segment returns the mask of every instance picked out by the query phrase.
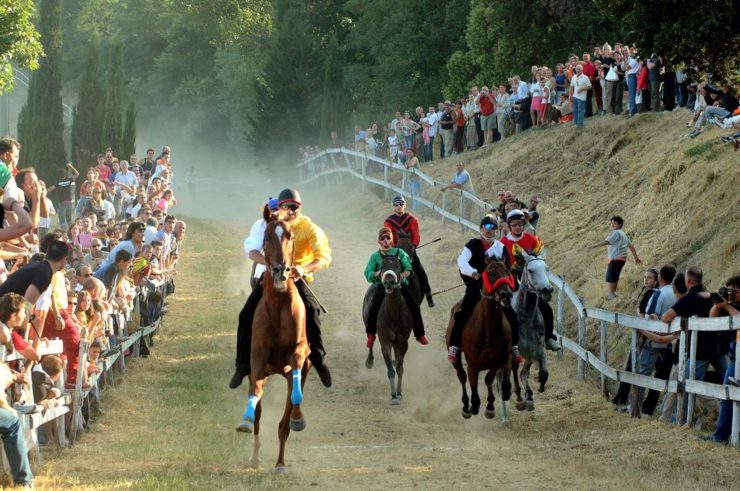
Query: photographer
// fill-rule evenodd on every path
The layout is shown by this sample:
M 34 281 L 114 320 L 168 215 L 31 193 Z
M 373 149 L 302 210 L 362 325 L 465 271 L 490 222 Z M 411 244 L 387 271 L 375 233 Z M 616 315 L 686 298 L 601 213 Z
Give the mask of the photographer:
M 717 293 L 710 296 L 715 303 L 710 312 L 709 317 L 723 317 L 740 315 L 740 274 L 727 280 L 724 287 L 719 289 Z M 714 433 L 705 439 L 719 443 L 728 443 L 732 426 L 732 400 L 721 400 L 719 415 Z M 735 373 L 735 354 L 738 337 L 729 341 L 729 362 L 723 378 L 723 384 L 726 385 L 732 382 L 737 385 L 737 381 L 734 377 Z M 736 337 L 740 331 L 735 331 Z

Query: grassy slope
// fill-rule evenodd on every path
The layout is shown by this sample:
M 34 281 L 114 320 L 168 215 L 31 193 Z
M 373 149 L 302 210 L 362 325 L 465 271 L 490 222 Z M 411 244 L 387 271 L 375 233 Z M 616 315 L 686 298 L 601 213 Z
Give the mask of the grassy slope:
M 480 196 L 492 202 L 498 189 L 511 189 L 525 200 L 534 195 L 540 197 L 541 220 L 539 232 L 548 247 L 548 260 L 553 270 L 563 275 L 592 306 L 602 304 L 604 293 L 605 250 L 585 250 L 583 245 L 603 240 L 608 232 L 608 219 L 615 214 L 625 217 L 625 231 L 633 240 L 646 267 L 672 263 L 681 269 L 694 264 L 704 267 L 706 283 L 715 289 L 729 276 L 740 272 L 740 200 L 737 191 L 740 187 L 740 154 L 734 152 L 731 146 L 717 143 L 721 132 L 714 126 L 694 140 L 680 139 L 686 132 L 687 110 L 673 113 L 642 115 L 632 120 L 609 116 L 590 118 L 582 132 L 570 125 L 524 132 L 490 148 L 463 155 Z M 622 300 L 609 306 L 632 312 L 641 279 L 641 268 L 630 261 L 620 285 Z M 451 162 L 428 169 L 438 180 L 447 180 L 452 169 Z

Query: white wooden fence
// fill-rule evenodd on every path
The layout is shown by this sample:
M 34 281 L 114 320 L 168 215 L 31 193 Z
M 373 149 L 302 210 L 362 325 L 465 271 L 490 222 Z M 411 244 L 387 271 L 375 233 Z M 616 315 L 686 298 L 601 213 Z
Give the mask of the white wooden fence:
M 550 280 L 558 289 L 556 312 L 556 327 L 560 345 L 577 356 L 577 380 L 585 380 L 586 362 L 600 373 L 602 391 L 606 392 L 607 379 L 677 395 L 677 423 L 681 421 L 680 415 L 686 412 L 689 425 L 692 418 L 696 395 L 733 401 L 732 429 L 730 442 L 734 446 L 740 445 L 740 387 L 708 383 L 695 380 L 697 341 L 699 331 L 734 331 L 740 329 L 740 317 L 676 319 L 669 325 L 662 322 L 596 308 L 588 308 L 562 276 L 550 273 Z M 422 214 L 429 211 L 439 215 L 443 223 L 450 221 L 478 233 L 480 218 L 495 207 L 465 191 L 454 188 L 440 194 L 438 189 L 446 184 L 437 181 L 417 169 L 407 169 L 403 166 L 372 155 L 343 148 L 325 149 L 297 165 L 300 178 L 299 186 L 320 181 L 329 185 L 336 176 L 349 175 L 361 180 L 364 191 L 369 183 L 382 187 L 387 200 L 391 192 L 405 196 L 412 210 Z M 678 332 L 680 345 L 677 380 L 665 380 L 638 374 L 638 329 L 665 334 Z M 632 372 L 609 366 L 607 343 L 609 325 L 631 330 L 631 344 Z M 570 339 L 563 334 L 565 305 L 566 297 L 574 309 L 578 320 L 577 340 Z M 599 356 L 594 355 L 587 347 L 587 332 L 590 319 L 599 322 Z M 415 178 L 421 182 L 420 191 L 412 196 L 408 185 L 410 180 Z M 735 377 L 740 380 L 740 363 L 735 363 Z M 639 404 L 633 404 L 633 415 L 639 415 Z M 740 357 L 740 342 L 734 355 L 737 361 Z M 685 408 L 684 395 L 688 395 L 688 404 Z M 562 359 L 562 349 L 558 356 Z

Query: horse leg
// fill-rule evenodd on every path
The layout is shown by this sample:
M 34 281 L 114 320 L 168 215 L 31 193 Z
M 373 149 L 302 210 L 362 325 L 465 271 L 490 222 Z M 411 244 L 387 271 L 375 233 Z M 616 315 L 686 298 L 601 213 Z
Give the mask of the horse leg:
M 467 375 L 462 366 L 462 362 L 459 356 L 458 359 L 453 366 L 454 366 L 460 383 L 462 387 L 462 398 L 461 400 L 463 404 L 462 414 L 463 418 L 468 419 L 471 417 L 471 413 L 469 411 L 469 397 L 467 391 Z
M 471 388 L 471 414 L 476 415 L 478 414 L 481 402 L 478 391 L 478 383 L 479 369 L 468 361 L 467 370 L 468 378 Z
M 520 377 L 519 370 L 520 366 L 514 362 L 513 367 L 514 391 L 516 395 L 516 402 L 515 406 L 517 410 L 521 411 L 525 409 L 525 405 L 524 401 L 522 397 L 521 390 Z
M 396 396 L 399 401 L 402 400 L 402 381 L 404 370 L 404 366 L 403 364 L 406 352 L 406 351 L 400 348 L 395 350 L 397 379 Z
M 259 466 L 260 462 L 259 452 L 261 447 L 260 436 L 259 437 L 261 415 L 262 413 L 262 408 L 261 401 L 259 401 L 256 408 L 255 412 L 254 431 L 254 435 L 252 453 L 247 465 L 252 468 L 256 468 Z
M 368 355 L 365 364 L 366 368 L 370 369 L 373 367 L 374 363 L 374 358 L 373 349 L 372 347 L 368 349 Z
M 305 361 L 305 357 L 298 353 L 294 353 L 291 357 L 292 372 L 287 378 L 290 397 L 290 401 L 292 405 L 290 423 L 290 429 L 294 431 L 301 431 L 306 428 L 306 423 L 303 417 L 300 405 L 303 399 L 303 366 Z
M 241 421 L 236 430 L 241 432 L 250 433 L 254 432 L 254 425 L 256 418 L 256 409 L 261 399 L 263 392 L 263 387 L 266 380 L 266 375 L 261 373 L 256 373 L 255 369 L 252 370 L 254 375 L 250 374 L 250 387 L 247 405 Z
M 539 368 L 538 373 L 538 380 L 540 384 L 538 391 L 541 393 L 545 391 L 545 385 L 549 377 L 549 373 L 546 367 L 546 356 L 543 350 L 538 357 Z
M 522 371 L 522 378 L 524 383 L 525 393 L 525 408 L 530 411 L 534 410 L 533 393 L 529 383 L 529 378 L 531 367 L 533 363 L 531 360 L 527 359 L 524 364 Z
M 501 419 L 500 423 L 504 426 L 508 424 L 508 414 L 506 405 L 507 397 L 505 397 L 506 389 L 507 384 L 508 386 L 508 393 L 510 399 L 511 389 L 511 385 L 509 379 L 509 370 L 508 365 L 503 370 L 498 372 L 496 377 L 498 386 L 501 391 L 502 398 L 501 405 Z
M 391 398 L 390 405 L 399 405 L 401 401 L 397 398 L 397 394 L 395 380 L 395 371 L 392 358 L 392 347 L 390 342 L 384 342 L 381 345 L 381 350 L 387 369 L 387 375 L 389 380 L 391 392 Z
M 487 404 L 486 409 L 484 416 L 488 419 L 493 419 L 495 416 L 495 408 L 494 404 L 495 400 L 495 397 L 493 389 L 493 383 L 496 373 L 496 369 L 489 369 L 484 379 L 488 392 Z
M 289 389 L 288 391 L 283 415 L 279 423 L 278 433 L 279 439 L 279 452 L 278 459 L 275 466 L 274 471 L 280 474 L 286 474 L 288 471 L 284 461 L 285 449 L 285 445 L 290 433 L 290 419 L 293 406 L 291 402 L 291 392 Z M 289 387 L 290 385 L 290 378 L 289 380 Z

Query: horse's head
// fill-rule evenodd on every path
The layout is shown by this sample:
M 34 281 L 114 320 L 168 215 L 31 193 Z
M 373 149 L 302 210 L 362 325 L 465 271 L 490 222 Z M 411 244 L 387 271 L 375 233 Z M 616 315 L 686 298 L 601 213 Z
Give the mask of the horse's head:
M 522 280 L 527 289 L 540 297 L 543 301 L 550 301 L 553 292 L 553 289 L 550 283 L 548 275 L 549 268 L 546 263 L 543 257 L 535 254 L 528 254 L 524 251 L 521 256 L 524 260 L 524 267 Z
M 392 255 L 384 255 L 382 262 L 382 267 L 380 272 L 380 276 L 383 287 L 387 293 L 392 293 L 395 288 L 400 288 L 402 279 L 401 277 L 402 267 L 398 256 Z
M 266 217 L 267 224 L 265 234 L 263 248 L 268 270 L 272 278 L 274 290 L 281 292 L 287 290 L 287 282 L 290 277 L 290 271 L 292 266 L 294 245 L 293 244 L 293 235 L 289 223 L 278 219 L 274 214 Z
M 515 284 L 514 278 L 509 270 L 503 262 L 493 260 L 489 260 L 482 276 L 485 295 L 487 299 L 497 301 L 502 305 L 507 307 L 511 305 L 511 301 Z
M 412 260 L 415 252 L 415 249 L 413 245 L 409 236 L 401 231 L 397 242 L 397 247 L 407 253 Z

